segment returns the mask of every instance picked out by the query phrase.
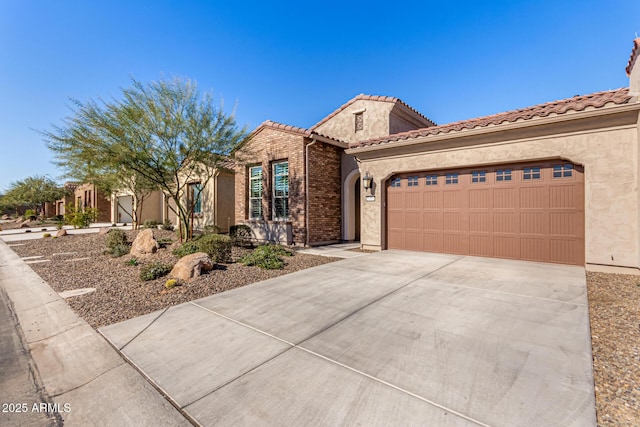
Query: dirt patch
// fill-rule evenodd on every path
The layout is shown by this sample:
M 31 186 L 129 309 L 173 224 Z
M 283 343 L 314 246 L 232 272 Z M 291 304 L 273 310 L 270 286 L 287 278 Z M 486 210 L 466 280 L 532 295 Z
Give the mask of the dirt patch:
M 122 321 L 170 306 L 179 304 L 231 289 L 337 260 L 333 258 L 300 254 L 285 258 L 286 264 L 284 270 L 264 270 L 257 267 L 248 267 L 238 263 L 220 264 L 213 270 L 192 281 L 168 290 L 164 288 L 166 277 L 146 282 L 139 280 L 140 270 L 145 263 L 156 262 L 173 264 L 179 259 L 171 253 L 178 243 L 174 242 L 147 258 L 138 258 L 139 265 L 130 265 L 131 255 L 114 258 L 104 252 L 106 248 L 106 235 L 86 234 L 24 241 L 25 245 L 11 248 L 21 257 L 42 255 L 51 262 L 29 265 L 57 292 L 83 288 L 95 288 L 96 292 L 66 299 L 67 303 L 94 328 Z M 175 233 L 158 229 L 154 234 L 158 238 L 169 238 L 176 240 Z M 235 261 L 250 250 L 234 247 L 232 257 Z M 132 241 L 137 231 L 127 231 L 128 241 Z

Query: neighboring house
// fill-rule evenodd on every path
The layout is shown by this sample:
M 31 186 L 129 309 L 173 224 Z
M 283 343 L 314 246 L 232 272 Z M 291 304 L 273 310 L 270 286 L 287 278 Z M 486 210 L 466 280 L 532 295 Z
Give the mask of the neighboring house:
M 162 192 L 157 190 L 144 196 L 141 201 L 141 207 L 138 220 L 141 226 L 147 220 L 154 221 L 158 223 L 162 223 L 164 219 L 163 215 L 164 199 Z M 110 214 L 112 223 L 122 223 L 131 224 L 133 212 L 133 198 L 130 192 L 116 192 L 111 195 L 111 203 Z
M 193 228 L 200 231 L 206 226 L 218 226 L 221 232 L 228 232 L 230 226 L 234 224 L 234 175 L 230 164 L 226 163 L 221 167 L 215 170 L 211 178 L 207 183 L 205 177 L 188 179 L 184 199 L 185 205 L 195 203 L 193 211 Z M 156 190 L 144 197 L 139 222 L 142 226 L 145 220 L 151 220 L 160 223 L 169 222 L 178 228 L 177 214 L 170 207 L 176 208 L 173 200 L 164 196 L 161 190 Z M 111 220 L 115 223 L 132 223 L 133 199 L 131 193 L 120 192 L 112 194 L 111 201 Z
M 237 150 L 236 181 L 236 222 L 249 223 L 258 238 L 298 244 L 314 244 L 342 240 L 360 240 L 364 249 L 403 249 L 583 265 L 592 263 L 640 268 L 640 101 L 640 39 L 636 39 L 626 70 L 630 80 L 630 87 L 584 95 L 499 114 L 439 126 L 396 98 L 359 95 L 307 130 L 266 121 L 251 134 L 248 142 Z
M 63 186 L 66 193 L 64 198 L 60 199 L 55 202 L 55 215 L 64 216 L 66 206 L 75 206 L 75 190 L 79 184 L 74 182 L 65 182 Z
M 93 208 L 97 209 L 97 216 L 94 221 L 97 222 L 109 222 L 111 218 L 111 206 L 110 197 L 105 194 L 97 188 L 94 184 L 89 183 L 85 183 L 77 186 L 74 191 L 75 208 L 79 209 L 83 209 Z

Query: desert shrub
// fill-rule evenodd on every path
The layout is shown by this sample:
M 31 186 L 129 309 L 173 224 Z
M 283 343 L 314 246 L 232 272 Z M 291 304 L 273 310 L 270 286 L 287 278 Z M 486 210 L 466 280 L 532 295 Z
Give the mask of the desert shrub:
M 231 262 L 231 252 L 232 244 L 231 239 L 229 236 L 217 234 L 205 234 L 196 240 L 199 250 L 208 254 L 213 261 L 219 263 L 227 263 Z
M 159 238 L 157 239 L 156 239 L 161 248 L 164 248 L 174 242 L 173 241 L 171 238 Z
M 157 229 L 158 223 L 156 220 L 146 219 L 143 224 L 143 228 L 147 229 L 149 228 L 153 229 Z
M 65 221 L 69 224 L 74 226 L 74 228 L 87 228 L 94 220 L 98 214 L 98 210 L 94 208 L 87 208 L 83 210 L 76 209 L 73 205 L 69 205 L 66 209 L 65 214 Z
M 119 244 L 110 249 L 109 253 L 114 257 L 120 257 L 129 253 L 131 248 L 128 244 Z
M 189 255 L 201 251 L 196 241 L 186 241 L 177 248 L 173 250 L 173 254 L 181 258 L 187 255 Z
M 205 225 L 203 229 L 203 234 L 219 234 L 220 232 L 220 227 L 219 227 L 216 225 Z
M 239 262 L 248 266 L 257 266 L 264 269 L 282 269 L 285 264 L 281 256 L 290 256 L 293 254 L 280 245 L 274 245 L 270 244 L 268 245 L 262 245 L 258 247 L 250 253 L 241 258 Z
M 230 227 L 229 235 L 230 235 L 233 244 L 240 247 L 253 247 L 252 238 L 252 234 L 251 229 L 248 225 L 244 224 L 238 224 Z
M 107 240 L 106 244 L 108 249 L 112 249 L 118 245 L 127 245 L 128 243 L 126 235 L 123 230 L 115 229 L 111 229 L 107 234 Z
M 57 228 L 59 230 L 63 228 L 64 224 L 64 220 L 60 220 L 56 221 L 56 230 Z
M 126 263 L 127 265 L 132 266 L 136 266 L 140 263 L 139 262 L 136 257 L 131 257 Z
M 31 209 L 27 209 L 24 214 L 24 219 L 27 219 L 31 220 L 36 219 L 36 211 Z
M 140 279 L 144 281 L 148 281 L 157 279 L 166 275 L 171 271 L 172 267 L 171 265 L 166 264 L 158 262 L 152 262 L 154 263 L 147 264 L 142 267 L 140 273 Z
M 46 238 L 51 237 L 51 234 L 49 233 L 44 233 L 43 236 L 43 238 Z
M 168 231 L 174 231 L 174 226 L 169 220 L 165 220 L 162 226 L 162 229 Z

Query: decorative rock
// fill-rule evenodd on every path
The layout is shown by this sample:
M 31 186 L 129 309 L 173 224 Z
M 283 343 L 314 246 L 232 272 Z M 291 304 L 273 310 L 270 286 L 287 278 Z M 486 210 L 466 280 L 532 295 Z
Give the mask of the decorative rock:
M 176 264 L 168 276 L 183 280 L 188 280 L 192 278 L 199 277 L 203 271 L 207 271 L 213 269 L 213 263 L 210 257 L 205 252 L 199 252 L 182 257 Z
M 68 235 L 67 234 L 67 233 L 66 229 L 61 229 L 56 233 L 56 237 L 60 237 Z
M 109 227 L 101 227 L 98 234 L 100 235 L 104 235 L 108 234 L 108 232 L 112 229 Z
M 153 231 L 150 229 L 146 229 L 139 232 L 132 244 L 130 252 L 131 256 L 144 256 L 155 253 L 159 247 L 158 243 L 155 239 L 153 235 Z
M 30 225 L 30 221 L 28 220 L 24 220 L 26 221 L 21 222 L 19 226 L 19 228 L 28 228 Z
M 2 216 L 1 219 L 4 220 L 8 220 L 10 219 L 9 215 L 6 214 Z

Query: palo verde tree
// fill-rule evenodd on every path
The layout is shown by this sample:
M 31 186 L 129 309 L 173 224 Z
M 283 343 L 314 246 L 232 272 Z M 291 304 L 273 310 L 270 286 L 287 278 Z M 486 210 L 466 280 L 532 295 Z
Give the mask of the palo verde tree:
M 30 208 L 37 212 L 42 212 L 43 205 L 47 202 L 54 202 L 64 196 L 65 192 L 55 181 L 48 177 L 44 176 L 35 175 L 11 183 L 7 191 L 3 197 L 3 205 L 16 209 L 22 206 Z
M 122 177 L 134 177 L 133 182 L 143 184 L 144 188 L 160 189 L 174 204 L 169 206 L 180 220 L 181 238 L 191 238 L 190 219 L 198 200 L 189 200 L 187 193 L 189 183 L 197 181 L 204 189 L 233 148 L 243 141 L 247 134 L 246 129 L 239 129 L 232 114 L 225 114 L 222 105 L 215 107 L 212 94 L 199 92 L 195 82 L 176 78 L 144 84 L 132 79 L 132 86 L 122 90 L 122 98 L 106 102 L 101 100 L 82 103 L 74 101 L 73 116 L 64 120 L 64 124 L 49 132 L 43 132 L 48 146 L 56 154 L 57 164 L 69 170 L 79 169 L 92 176 L 107 175 Z

